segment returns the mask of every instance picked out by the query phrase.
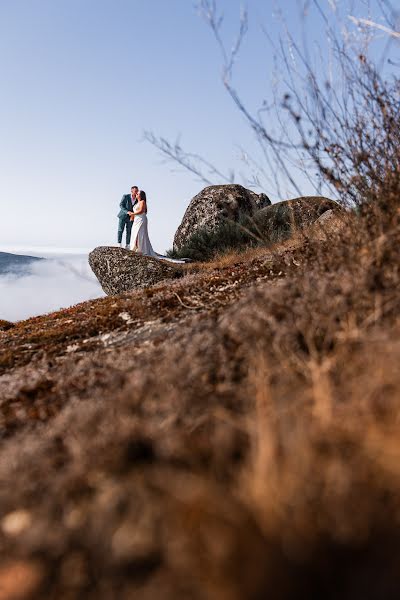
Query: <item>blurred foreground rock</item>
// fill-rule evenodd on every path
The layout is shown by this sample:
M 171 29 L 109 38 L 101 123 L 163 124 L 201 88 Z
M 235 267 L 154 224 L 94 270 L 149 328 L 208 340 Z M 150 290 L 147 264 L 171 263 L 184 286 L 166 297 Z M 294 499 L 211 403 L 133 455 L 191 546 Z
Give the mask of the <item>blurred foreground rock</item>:
M 0 600 L 28 600 L 32 598 L 34 594 L 38 598 L 39 589 L 44 577 L 44 571 L 40 563 L 32 560 L 12 560 L 0 564 Z
M 164 280 L 177 278 L 183 275 L 184 271 L 180 266 L 150 257 L 137 254 L 131 251 L 116 247 L 109 247 L 105 246 L 95 248 L 89 255 L 89 262 L 90 266 L 100 283 L 104 291 L 108 295 L 115 295 L 124 292 L 147 287 Z

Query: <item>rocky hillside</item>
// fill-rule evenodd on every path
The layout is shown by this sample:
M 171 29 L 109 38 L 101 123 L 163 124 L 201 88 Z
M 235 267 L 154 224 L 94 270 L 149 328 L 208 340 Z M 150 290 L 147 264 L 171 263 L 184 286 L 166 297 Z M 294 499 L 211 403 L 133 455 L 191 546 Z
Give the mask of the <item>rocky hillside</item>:
M 333 227 L 312 226 L 282 244 L 228 255 L 208 263 L 185 265 L 182 276 L 15 324 L 0 333 L 0 598 L 37 599 L 173 599 L 180 598 L 237 600 L 263 598 L 397 598 L 400 592 L 397 558 L 400 545 L 399 403 L 400 377 L 399 313 L 400 255 L 399 212 L 365 218 L 346 215 Z

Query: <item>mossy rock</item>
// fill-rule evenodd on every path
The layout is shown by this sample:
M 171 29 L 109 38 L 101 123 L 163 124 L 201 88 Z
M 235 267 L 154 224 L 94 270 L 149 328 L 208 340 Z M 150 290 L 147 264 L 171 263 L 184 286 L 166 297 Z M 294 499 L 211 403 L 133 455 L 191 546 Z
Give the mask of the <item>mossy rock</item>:
M 298 230 L 308 226 L 315 222 L 323 213 L 329 210 L 341 210 L 340 205 L 334 201 L 324 197 L 316 196 L 306 196 L 279 202 L 264 208 L 257 212 L 253 217 L 254 226 L 261 238 L 273 243 L 286 239 Z
M 191 200 L 187 209 L 174 237 L 173 249 L 182 256 L 182 249 L 188 247 L 193 235 L 205 231 L 214 234 L 218 233 L 227 221 L 233 223 L 238 222 L 245 216 L 251 216 L 261 209 L 271 204 L 266 194 L 257 194 L 237 184 L 207 186 Z

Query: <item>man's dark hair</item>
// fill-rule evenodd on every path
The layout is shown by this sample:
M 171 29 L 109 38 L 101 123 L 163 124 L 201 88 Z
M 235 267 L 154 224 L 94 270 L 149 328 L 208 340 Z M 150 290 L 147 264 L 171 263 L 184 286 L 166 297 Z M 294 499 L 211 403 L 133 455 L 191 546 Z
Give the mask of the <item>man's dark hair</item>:
M 139 190 L 138 186 L 137 185 L 133 185 L 132 187 L 131 185 L 131 190 L 135 188 L 135 189 Z

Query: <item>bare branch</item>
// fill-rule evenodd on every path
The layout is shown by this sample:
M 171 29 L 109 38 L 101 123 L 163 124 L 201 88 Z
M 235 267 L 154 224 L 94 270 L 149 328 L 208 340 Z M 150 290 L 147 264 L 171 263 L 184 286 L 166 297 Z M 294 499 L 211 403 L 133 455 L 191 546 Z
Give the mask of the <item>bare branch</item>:
M 218 170 L 214 165 L 197 154 L 187 152 L 183 150 L 178 139 L 172 144 L 164 138 L 155 136 L 152 132 L 146 131 L 143 138 L 154 146 L 169 160 L 180 165 L 185 169 L 198 177 L 201 181 L 207 185 L 213 185 L 215 180 L 210 179 L 211 176 L 225 182 L 230 183 L 234 180 L 234 172 L 231 172 L 227 175 Z M 206 174 L 204 171 L 202 168 L 206 168 Z
M 388 34 L 388 35 L 397 39 L 400 39 L 400 32 L 393 30 L 388 27 L 370 20 L 369 19 L 359 18 L 349 15 L 350 20 L 357 25 L 364 25 L 368 27 L 382 31 Z
M 290 31 L 278 6 L 276 13 L 281 33 L 276 43 L 273 34 L 263 29 L 274 56 L 274 69 L 271 75 L 272 84 L 258 108 L 250 108 L 240 91 L 233 83 L 233 70 L 248 29 L 248 14 L 242 12 L 236 40 L 229 51 L 223 39 L 223 15 L 219 13 L 216 0 L 199 0 L 200 13 L 210 27 L 221 54 L 223 70 L 221 78 L 230 98 L 253 132 L 261 154 L 261 159 L 251 157 L 242 150 L 243 161 L 250 173 L 245 180 L 260 188 L 262 181 L 271 186 L 281 199 L 285 189 L 300 195 L 302 184 L 307 181 L 317 193 L 326 193 L 342 201 L 353 205 L 378 196 L 386 177 L 400 171 L 400 84 L 395 76 L 390 82 L 381 76 L 383 57 L 386 65 L 396 65 L 389 55 L 390 43 L 400 38 L 398 29 L 399 17 L 388 0 L 377 0 L 384 26 L 369 15 L 359 19 L 340 12 L 341 4 L 333 0 L 322 6 L 321 0 L 309 0 L 300 6 L 303 30 L 299 42 Z M 178 142 L 174 145 L 147 133 L 147 139 L 161 150 L 165 156 L 181 165 L 208 184 L 215 180 L 232 181 L 233 176 L 227 176 L 199 155 L 184 152 Z M 306 32 L 306 18 L 313 9 L 316 13 L 325 33 L 326 47 L 311 40 L 313 47 L 308 47 L 310 37 Z M 390 37 L 380 61 L 375 56 L 375 63 L 369 59 L 373 28 L 383 32 Z M 351 21 L 357 25 L 356 30 L 346 25 Z

